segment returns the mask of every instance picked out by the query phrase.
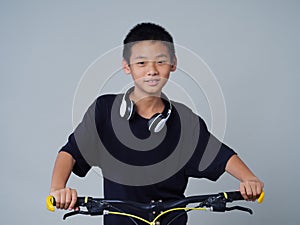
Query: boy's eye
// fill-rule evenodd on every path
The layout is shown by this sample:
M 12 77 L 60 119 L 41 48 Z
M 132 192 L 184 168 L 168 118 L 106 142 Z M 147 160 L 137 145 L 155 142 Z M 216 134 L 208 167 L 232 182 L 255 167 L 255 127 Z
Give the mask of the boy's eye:
M 166 62 L 166 60 L 161 60 L 156 63 L 160 64 L 165 64 Z
M 140 65 L 145 65 L 145 62 L 143 61 L 138 61 L 137 64 Z

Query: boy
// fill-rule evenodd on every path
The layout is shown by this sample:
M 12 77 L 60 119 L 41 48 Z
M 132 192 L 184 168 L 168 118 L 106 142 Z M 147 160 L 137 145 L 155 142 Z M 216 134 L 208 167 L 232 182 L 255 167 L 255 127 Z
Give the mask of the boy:
M 56 207 L 60 209 L 74 209 L 77 193 L 75 189 L 66 188 L 67 181 L 72 171 L 79 176 L 85 176 L 92 166 L 99 166 L 102 170 L 104 177 L 104 197 L 110 199 L 119 199 L 137 201 L 147 203 L 153 200 L 167 200 L 183 198 L 189 177 L 206 178 L 216 181 L 225 171 L 240 180 L 240 191 L 246 200 L 256 200 L 262 191 L 264 185 L 249 169 L 231 148 L 220 142 L 209 133 L 203 120 L 184 105 L 169 100 L 162 90 L 172 72 L 176 70 L 177 62 L 172 36 L 165 29 L 158 25 L 150 23 L 142 23 L 135 26 L 127 35 L 124 41 L 123 58 L 122 64 L 124 72 L 132 76 L 135 86 L 127 90 L 124 94 L 99 96 L 87 111 L 82 121 L 69 138 L 68 142 L 60 151 L 57 157 L 53 171 L 50 193 L 56 200 Z M 127 217 L 113 216 L 105 216 L 104 225 L 132 224 Z M 213 162 L 205 169 L 201 171 L 199 165 L 203 155 L 207 151 L 217 152 Z M 181 216 L 171 224 L 186 224 L 187 217 Z M 166 224 L 169 220 L 163 217 L 160 224 Z M 115 163 L 115 159 L 121 162 L 118 168 Z M 174 217 L 175 213 L 168 216 Z M 140 215 L 146 217 L 150 215 Z M 157 166 L 157 170 L 153 169 Z

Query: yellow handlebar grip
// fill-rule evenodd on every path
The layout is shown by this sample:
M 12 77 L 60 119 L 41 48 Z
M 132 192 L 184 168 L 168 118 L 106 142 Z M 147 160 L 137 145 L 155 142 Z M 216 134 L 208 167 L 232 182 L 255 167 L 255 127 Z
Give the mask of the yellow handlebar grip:
M 55 210 L 54 204 L 55 200 L 53 196 L 48 196 L 46 199 L 46 208 L 50 211 L 54 212 Z
M 261 192 L 259 199 L 258 197 L 257 201 L 259 204 L 263 202 L 264 200 L 264 194 L 265 196 L 264 191 L 262 191 L 262 194 Z

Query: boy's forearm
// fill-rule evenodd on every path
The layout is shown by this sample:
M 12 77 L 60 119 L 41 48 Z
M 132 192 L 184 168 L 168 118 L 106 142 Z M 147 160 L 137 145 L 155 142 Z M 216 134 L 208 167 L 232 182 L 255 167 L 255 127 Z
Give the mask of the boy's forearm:
M 71 155 L 69 153 L 65 152 L 59 152 L 57 156 L 54 167 L 52 177 L 50 192 L 52 192 L 59 189 L 65 188 L 66 184 L 68 180 L 72 170 L 75 163 L 75 161 Z
M 231 157 L 227 163 L 225 170 L 230 174 L 238 179 L 238 180 L 243 181 L 256 178 L 256 177 L 252 172 L 240 158 L 236 155 L 235 155 Z

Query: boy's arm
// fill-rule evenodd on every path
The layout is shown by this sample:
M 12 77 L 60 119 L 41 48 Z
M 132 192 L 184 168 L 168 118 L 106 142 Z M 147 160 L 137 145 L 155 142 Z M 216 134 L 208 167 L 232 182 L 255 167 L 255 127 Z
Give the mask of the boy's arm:
M 230 174 L 240 180 L 240 191 L 245 200 L 251 200 L 253 201 L 257 199 L 260 195 L 263 190 L 264 184 L 264 183 L 257 178 L 246 165 L 237 155 L 233 155 L 227 162 L 225 170 Z
M 72 156 L 68 153 L 63 151 L 58 153 L 55 163 L 53 171 L 50 191 L 50 195 L 54 196 L 56 203 L 56 207 L 60 209 L 73 209 L 75 205 L 77 198 L 77 193 L 75 189 L 67 188 L 66 189 L 66 184 L 72 171 L 75 161 Z

